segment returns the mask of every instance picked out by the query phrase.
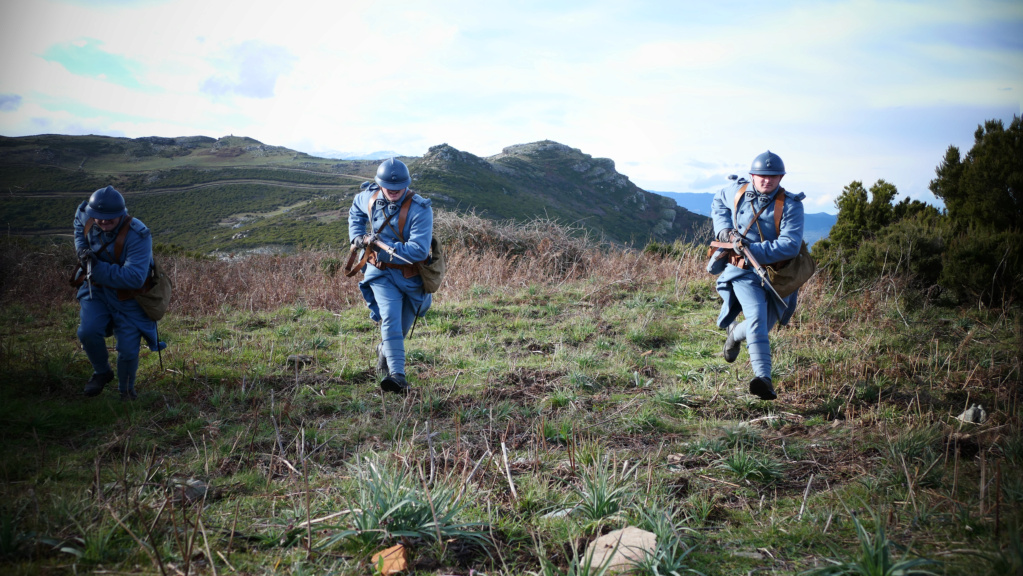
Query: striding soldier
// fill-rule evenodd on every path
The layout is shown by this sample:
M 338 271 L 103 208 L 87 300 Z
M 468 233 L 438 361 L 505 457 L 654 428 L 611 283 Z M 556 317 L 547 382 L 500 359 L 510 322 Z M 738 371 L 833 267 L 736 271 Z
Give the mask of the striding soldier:
M 757 261 L 766 266 L 792 259 L 800 252 L 804 229 L 803 193 L 790 193 L 779 186 L 786 172 L 784 164 L 778 155 L 768 151 L 756 156 L 749 171 L 751 182 L 741 178 L 715 195 L 712 201 L 712 216 L 715 234 L 719 242 L 740 242 Z M 722 353 L 726 362 L 734 362 L 739 355 L 741 342 L 745 342 L 755 376 L 749 383 L 749 392 L 764 400 L 777 399 L 772 380 L 772 359 L 768 333 L 776 323 L 787 324 L 796 307 L 797 291 L 782 300 L 772 297 L 767 286 L 746 262 L 733 253 L 733 259 L 725 265 L 725 259 L 711 262 L 719 266 L 710 272 L 721 272 L 715 285 L 724 302 L 716 323 L 728 331 Z M 742 322 L 736 321 L 740 312 L 745 316 Z M 781 208 L 780 217 L 774 213 Z
M 94 371 L 83 391 L 86 396 L 97 396 L 115 376 L 109 361 L 105 338 L 112 335 L 116 337 L 118 387 L 121 400 L 135 400 L 137 395 L 135 386 L 141 340 L 145 339 L 152 352 L 162 350 L 166 344 L 158 341 L 156 322 L 149 318 L 134 297 L 134 292 L 142 288 L 149 276 L 153 261 L 151 232 L 142 222 L 128 215 L 123 195 L 110 185 L 96 191 L 77 208 L 74 221 L 75 248 L 83 272 L 77 296 L 80 304 L 80 324 L 77 335 Z
M 425 314 L 432 302 L 432 295 L 426 293 L 416 263 L 425 261 L 429 255 L 433 230 L 433 213 L 430 200 L 422 197 L 410 190 L 411 178 L 407 165 L 393 157 L 379 165 L 374 184 L 366 182 L 348 212 L 349 236 L 353 250 L 365 249 L 370 252 L 363 279 L 359 284 L 370 311 L 370 317 L 380 325 L 381 342 L 377 345 L 377 369 L 382 377 L 380 385 L 385 392 L 406 393 L 409 387 L 406 377 L 404 339 L 417 317 Z M 390 250 L 380 249 L 381 243 Z

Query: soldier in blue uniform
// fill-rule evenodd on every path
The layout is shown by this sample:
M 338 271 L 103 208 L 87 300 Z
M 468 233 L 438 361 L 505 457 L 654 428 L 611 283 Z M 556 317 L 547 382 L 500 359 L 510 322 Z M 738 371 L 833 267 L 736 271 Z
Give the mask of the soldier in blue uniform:
M 409 190 L 411 179 L 408 167 L 402 162 L 393 158 L 379 164 L 374 185 L 366 181 L 349 210 L 349 236 L 353 248 L 374 251 L 363 271 L 364 278 L 359 285 L 370 311 L 370 318 L 380 324 L 381 341 L 377 348 L 377 370 L 383 376 L 380 385 L 384 391 L 406 393 L 409 386 L 406 379 L 404 339 L 417 316 L 423 316 L 432 304 L 432 295 L 426 293 L 416 267 L 403 261 L 418 263 L 428 259 L 433 230 L 433 214 L 430 201 Z M 395 257 L 374 247 L 374 239 L 394 248 Z
M 733 231 L 745 234 L 749 251 L 759 263 L 765 266 L 793 258 L 799 253 L 804 231 L 803 193 L 790 193 L 779 186 L 786 171 L 781 158 L 768 150 L 755 158 L 750 169 L 751 182 L 741 178 L 715 195 L 712 202 L 712 216 L 715 235 L 719 241 L 728 242 Z M 710 263 L 709 271 L 720 274 L 715 287 L 724 301 L 716 323 L 728 331 L 722 353 L 727 362 L 734 362 L 740 352 L 740 344 L 745 340 L 754 374 L 749 386 L 749 392 L 765 400 L 777 398 L 771 379 L 771 352 L 768 334 L 776 323 L 787 324 L 796 307 L 798 291 L 785 298 L 784 310 L 746 263 L 742 268 L 722 259 Z M 784 195 L 779 229 L 774 225 L 778 194 Z M 745 316 L 742 322 L 736 321 L 740 311 Z
M 123 196 L 111 185 L 96 191 L 78 207 L 74 220 L 75 249 L 82 267 L 84 279 L 77 294 L 80 305 L 80 324 L 77 335 L 94 371 L 84 390 L 85 396 L 95 396 L 101 393 L 105 385 L 115 377 L 110 365 L 105 338 L 111 335 L 116 337 L 118 387 L 121 400 L 133 400 L 137 397 L 135 386 L 141 340 L 145 339 L 152 352 L 162 350 L 166 344 L 158 342 L 156 323 L 145 314 L 129 291 L 141 289 L 149 275 L 152 264 L 152 238 L 149 229 L 139 220 L 128 216 Z

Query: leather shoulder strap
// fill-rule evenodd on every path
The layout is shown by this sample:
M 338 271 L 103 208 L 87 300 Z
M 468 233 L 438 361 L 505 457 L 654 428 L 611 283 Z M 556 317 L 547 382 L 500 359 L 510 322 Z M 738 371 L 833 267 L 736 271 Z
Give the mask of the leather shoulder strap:
M 367 209 L 367 214 L 369 218 L 370 226 L 372 229 L 372 217 L 373 208 L 377 199 L 379 198 L 380 192 L 378 188 L 371 196 L 368 202 Z
M 128 215 L 122 223 L 115 241 L 115 259 L 118 264 L 120 264 L 126 237 L 128 230 L 130 227 L 130 223 L 133 218 L 132 216 Z
M 404 242 L 403 233 L 408 214 L 412 201 L 412 193 L 409 191 L 404 202 L 402 204 L 400 209 L 397 233 L 398 238 L 400 242 Z
M 95 223 L 95 219 L 90 217 L 87 220 L 84 227 L 84 235 L 87 239 L 91 229 Z
M 738 205 L 748 186 L 748 183 L 745 183 L 737 192 L 734 198 L 733 215 L 734 219 L 738 211 Z
M 779 189 L 775 199 L 774 220 L 775 222 L 776 232 L 780 237 L 780 226 L 784 205 L 786 195 L 784 189 Z

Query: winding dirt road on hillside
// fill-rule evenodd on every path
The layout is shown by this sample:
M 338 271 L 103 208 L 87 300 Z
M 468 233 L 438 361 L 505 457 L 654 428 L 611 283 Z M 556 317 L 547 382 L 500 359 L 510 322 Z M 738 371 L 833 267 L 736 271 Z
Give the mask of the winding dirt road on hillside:
M 303 190 L 338 190 L 351 188 L 354 184 L 305 184 L 253 179 L 233 179 L 229 180 L 222 180 L 177 187 L 156 188 L 134 191 L 123 191 L 126 197 L 145 195 L 155 195 L 170 194 L 200 189 L 226 185 L 244 184 L 270 186 Z M 39 191 L 41 192 L 0 194 L 0 196 L 10 198 L 46 198 L 77 197 L 82 195 L 83 191 Z M 340 176 L 365 181 L 365 177 L 345 174 Z

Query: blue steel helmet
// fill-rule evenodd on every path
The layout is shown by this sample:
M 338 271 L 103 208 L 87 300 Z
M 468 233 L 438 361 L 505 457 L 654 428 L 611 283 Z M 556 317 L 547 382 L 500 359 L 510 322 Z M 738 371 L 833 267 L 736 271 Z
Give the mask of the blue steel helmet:
M 89 217 L 100 220 L 111 220 L 126 215 L 127 211 L 124 199 L 120 192 L 108 185 L 104 188 L 98 189 L 91 195 L 86 208 L 86 212 Z
M 784 163 L 780 157 L 768 150 L 755 158 L 753 162 L 749 173 L 755 175 L 782 175 L 786 174 Z
M 403 190 L 411 185 L 411 179 L 409 171 L 406 165 L 402 162 L 392 157 L 379 165 L 376 175 L 375 180 L 380 187 L 390 190 Z

